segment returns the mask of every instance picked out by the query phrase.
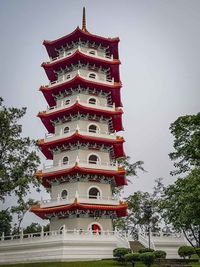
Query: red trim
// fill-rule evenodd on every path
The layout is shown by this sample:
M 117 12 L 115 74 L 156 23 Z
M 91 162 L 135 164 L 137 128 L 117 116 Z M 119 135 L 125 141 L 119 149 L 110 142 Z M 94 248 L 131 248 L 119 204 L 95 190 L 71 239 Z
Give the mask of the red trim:
M 106 60 L 98 58 L 95 58 L 84 54 L 77 50 L 76 52 L 71 55 L 67 57 L 65 57 L 57 61 L 53 61 L 52 63 L 46 62 L 41 65 L 44 69 L 49 80 L 54 82 L 57 78 L 56 74 L 55 76 L 55 71 L 59 71 L 61 67 L 62 68 L 66 68 L 64 67 L 69 66 L 72 64 L 76 64 L 79 61 L 84 64 L 90 63 L 92 65 L 96 64 L 96 67 L 110 68 L 111 73 L 111 77 L 113 77 L 116 82 L 119 82 L 119 66 L 120 62 L 118 59 L 111 61 Z
M 50 173 L 42 173 L 42 171 L 40 171 L 34 175 L 37 177 L 37 178 L 42 180 L 43 187 L 50 188 L 51 186 L 48 181 L 57 178 L 59 179 L 60 178 L 63 176 L 77 174 L 77 173 L 82 174 L 88 174 L 92 175 L 95 174 L 104 176 L 102 175 L 104 175 L 108 177 L 113 177 L 114 175 L 115 181 L 117 186 L 120 186 L 127 185 L 127 181 L 125 177 L 125 170 L 123 169 L 116 171 L 99 170 L 83 168 L 78 166 L 74 166 L 74 167 L 70 169 L 66 169 Z
M 120 92 L 121 87 L 121 83 L 114 83 L 114 85 L 111 85 L 107 84 L 107 85 L 93 81 L 89 81 L 77 75 L 73 79 L 60 84 L 56 84 L 49 87 L 41 86 L 40 89 L 49 105 L 50 106 L 55 106 L 56 102 L 53 97 L 52 94 L 57 94 L 60 92 L 65 92 L 63 91 L 68 90 L 71 88 L 75 88 L 79 85 L 83 86 L 84 87 L 95 88 L 101 90 L 105 92 L 111 92 L 111 96 L 114 103 L 115 103 L 116 107 L 118 107 L 122 106 Z
M 95 210 L 112 211 L 116 211 L 118 217 L 122 217 L 127 216 L 127 210 L 128 206 L 127 204 L 123 204 L 114 206 L 110 205 L 103 205 L 83 204 L 74 202 L 73 204 L 62 206 L 47 208 L 41 208 L 38 206 L 33 206 L 30 211 L 35 213 L 35 214 L 43 219 L 47 216 L 44 215 L 55 213 L 57 212 L 58 213 L 64 211 L 70 211 L 78 209 L 79 210 Z
M 50 150 L 58 146 L 58 147 L 69 142 L 72 144 L 78 141 L 85 143 L 90 142 L 91 144 L 95 143 L 108 145 L 112 145 L 114 150 L 115 156 L 115 158 L 117 158 L 125 156 L 125 154 L 123 148 L 124 139 L 123 138 L 119 138 L 114 140 L 103 138 L 94 137 L 82 135 L 77 132 L 74 133 L 74 134 L 69 137 L 65 138 L 62 138 L 54 141 L 46 142 L 44 140 L 40 140 L 38 143 L 39 146 L 42 152 L 46 157 L 48 159 L 53 159 L 53 155 Z
M 59 49 L 62 45 L 65 46 L 66 44 L 79 39 L 87 41 L 87 40 L 101 44 L 106 47 L 109 46 L 109 51 L 110 49 L 111 54 L 113 54 L 114 58 L 118 58 L 119 57 L 118 52 L 118 48 L 119 38 L 108 38 L 102 37 L 92 34 L 88 32 L 82 31 L 78 26 L 73 32 L 65 36 L 60 38 L 53 41 L 44 40 L 43 44 L 44 44 L 50 57 L 56 57 L 57 55 L 55 49 L 55 48 Z
M 82 114 L 87 114 L 87 113 L 99 115 L 99 116 L 112 117 L 113 122 L 113 126 L 116 131 L 120 131 L 123 130 L 122 121 L 122 116 L 123 112 L 122 109 L 117 109 L 114 111 L 109 111 L 93 108 L 86 107 L 76 102 L 75 104 L 67 108 L 68 107 L 61 109 L 63 110 L 55 111 L 50 113 L 46 113 L 46 111 L 40 112 L 39 111 L 38 116 L 42 121 L 48 132 L 53 133 L 54 133 L 54 127 L 51 122 L 53 120 L 58 118 L 62 118 L 62 117 L 67 115 L 68 114 L 77 114 L 75 113 L 79 112 Z

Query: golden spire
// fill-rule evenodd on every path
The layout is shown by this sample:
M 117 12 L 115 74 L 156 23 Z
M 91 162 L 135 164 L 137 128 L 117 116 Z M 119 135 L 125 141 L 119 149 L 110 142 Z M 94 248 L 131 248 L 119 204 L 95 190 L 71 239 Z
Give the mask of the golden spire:
M 86 16 L 85 7 L 83 7 L 83 11 L 82 24 L 82 30 L 86 32 L 87 32 L 86 25 Z

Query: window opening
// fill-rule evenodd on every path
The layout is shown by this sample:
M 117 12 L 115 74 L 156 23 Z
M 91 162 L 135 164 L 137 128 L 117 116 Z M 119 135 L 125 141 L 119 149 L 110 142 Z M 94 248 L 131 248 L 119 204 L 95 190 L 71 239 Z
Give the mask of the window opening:
M 63 164 L 65 165 L 69 163 L 69 160 L 67 156 L 66 155 L 63 159 Z

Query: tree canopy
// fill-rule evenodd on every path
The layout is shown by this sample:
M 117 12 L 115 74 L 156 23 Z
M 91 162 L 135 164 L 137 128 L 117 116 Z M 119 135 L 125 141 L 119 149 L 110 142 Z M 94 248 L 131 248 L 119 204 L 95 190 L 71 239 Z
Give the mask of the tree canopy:
M 164 189 L 164 193 L 162 198 L 161 207 L 163 213 L 163 217 L 167 223 L 172 224 L 175 229 L 179 231 L 183 231 L 188 240 L 192 245 L 200 247 L 200 169 L 193 169 L 191 173 L 184 178 L 179 178 L 174 184 L 170 185 Z
M 174 165 L 176 170 L 171 172 L 171 174 L 177 174 L 184 173 L 191 170 L 191 169 L 200 167 L 200 112 L 196 115 L 188 115 L 179 117 L 175 122 L 170 125 L 170 130 L 174 137 L 174 142 L 173 146 L 175 151 L 169 154 L 171 160 L 175 161 Z
M 35 150 L 35 141 L 27 137 L 22 137 L 22 126 L 17 122 L 26 114 L 26 108 L 19 109 L 14 107 L 8 108 L 3 105 L 3 100 L 4 99 L 0 98 L 0 200 L 4 200 L 7 195 L 14 195 L 19 200 L 23 198 L 30 191 L 31 185 L 38 187 L 40 182 L 33 178 L 33 174 L 36 170 L 40 162 Z

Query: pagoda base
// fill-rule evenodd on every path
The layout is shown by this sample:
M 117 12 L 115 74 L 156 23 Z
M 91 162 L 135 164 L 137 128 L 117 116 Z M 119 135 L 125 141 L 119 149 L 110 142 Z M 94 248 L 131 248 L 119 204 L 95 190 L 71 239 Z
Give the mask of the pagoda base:
M 47 233 L 39 233 L 17 236 L 16 235 L 14 240 L 13 237 L 5 237 L 0 243 L 0 264 L 28 263 L 31 262 L 46 262 L 79 261 L 83 261 L 107 259 L 113 257 L 113 250 L 117 247 L 129 247 L 129 243 L 126 238 L 118 232 L 103 232 L 100 234 L 94 234 L 88 231 L 81 232 L 75 231 L 52 231 Z

